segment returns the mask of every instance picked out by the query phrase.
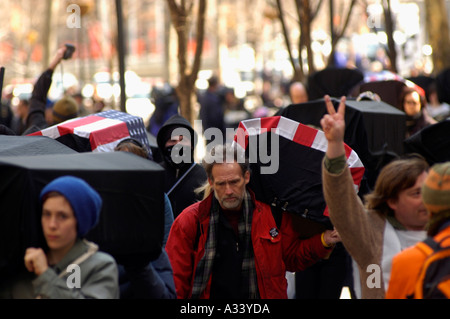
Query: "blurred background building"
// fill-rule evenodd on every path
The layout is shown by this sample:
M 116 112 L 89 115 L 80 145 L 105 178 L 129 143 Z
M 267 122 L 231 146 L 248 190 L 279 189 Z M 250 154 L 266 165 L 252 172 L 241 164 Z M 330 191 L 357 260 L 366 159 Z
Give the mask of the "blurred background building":
M 29 96 L 35 79 L 44 69 L 58 47 L 65 43 L 74 44 L 77 49 L 72 59 L 64 62 L 62 67 L 55 72 L 54 82 L 48 98 L 57 99 L 64 91 L 79 92 L 87 99 L 88 108 L 97 99 L 115 108 L 120 95 L 117 52 L 117 21 L 114 0 L 81 0 L 77 1 L 55 0 L 2 0 L 0 4 L 0 66 L 5 66 L 4 94 L 12 90 L 16 98 Z M 292 79 L 294 75 L 277 9 L 277 0 L 208 0 L 201 70 L 198 75 L 197 88 L 202 91 L 207 85 L 207 78 L 216 73 L 224 85 L 234 89 L 236 97 L 242 98 L 261 95 L 269 82 L 278 107 L 282 105 L 286 86 Z M 307 75 L 312 65 L 316 71 L 327 67 L 333 51 L 335 65 L 341 67 L 356 67 L 364 71 L 376 71 L 390 68 L 386 50 L 388 43 L 382 0 L 302 1 L 319 10 L 311 24 L 311 35 L 309 47 L 313 55 L 312 60 L 308 59 L 306 49 L 296 49 L 300 33 L 295 1 L 283 0 L 283 16 L 288 30 L 287 35 L 293 42 L 292 56 L 297 62 L 301 60 L 302 70 Z M 177 81 L 177 47 L 176 36 L 170 22 L 170 14 L 165 0 L 122 0 L 126 49 L 126 78 L 127 109 L 130 113 L 141 114 L 147 121 L 154 108 L 149 98 L 152 87 L 162 87 L 165 82 L 175 85 Z M 412 1 L 392 0 L 390 6 L 394 23 L 393 37 L 397 53 L 396 70 L 399 75 L 406 77 L 418 73 L 429 74 L 433 69 L 431 57 L 433 50 L 429 43 L 425 25 L 425 0 Z M 353 5 L 348 26 L 337 43 L 333 47 L 330 26 L 338 28 L 344 24 L 345 13 Z M 193 54 L 196 43 L 194 37 L 189 40 L 188 53 Z M 330 17 L 330 7 L 333 3 L 333 17 Z

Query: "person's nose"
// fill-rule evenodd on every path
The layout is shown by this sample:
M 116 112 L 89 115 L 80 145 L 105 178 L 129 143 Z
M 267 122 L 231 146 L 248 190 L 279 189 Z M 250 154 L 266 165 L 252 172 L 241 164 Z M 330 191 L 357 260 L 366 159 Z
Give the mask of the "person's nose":
M 51 229 L 53 229 L 57 228 L 58 223 L 56 219 L 56 216 L 51 216 L 49 219 L 48 224 Z
M 230 195 L 234 193 L 233 192 L 232 188 L 230 184 L 226 183 L 226 187 L 225 191 L 226 195 Z

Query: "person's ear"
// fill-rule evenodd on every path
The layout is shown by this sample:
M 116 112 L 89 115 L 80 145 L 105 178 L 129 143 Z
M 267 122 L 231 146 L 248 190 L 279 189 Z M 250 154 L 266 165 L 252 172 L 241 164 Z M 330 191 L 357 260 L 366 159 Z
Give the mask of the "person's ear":
M 396 211 L 397 207 L 398 200 L 396 199 L 388 199 L 387 202 L 386 202 L 389 207 L 390 208 L 394 211 Z
M 245 186 L 246 185 L 249 183 L 250 179 L 250 172 L 248 171 L 246 171 L 244 175 Z

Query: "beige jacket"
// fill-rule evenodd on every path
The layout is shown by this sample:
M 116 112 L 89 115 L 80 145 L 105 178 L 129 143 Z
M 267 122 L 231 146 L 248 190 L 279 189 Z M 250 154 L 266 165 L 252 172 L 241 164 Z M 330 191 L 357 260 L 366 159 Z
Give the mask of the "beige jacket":
M 385 230 L 386 219 L 380 214 L 374 211 L 366 211 L 362 202 L 355 191 L 353 179 L 347 166 L 340 174 L 331 174 L 322 163 L 323 185 L 324 195 L 329 211 L 331 221 L 339 233 L 343 244 L 349 253 L 358 265 L 360 275 L 361 287 L 361 297 L 364 299 L 382 299 L 385 295 L 385 289 L 383 280 L 379 281 L 379 288 L 375 287 L 371 288 L 366 284 L 369 280 L 372 284 L 374 271 L 367 266 L 377 264 L 382 271 L 381 263 L 382 259 L 384 228 Z

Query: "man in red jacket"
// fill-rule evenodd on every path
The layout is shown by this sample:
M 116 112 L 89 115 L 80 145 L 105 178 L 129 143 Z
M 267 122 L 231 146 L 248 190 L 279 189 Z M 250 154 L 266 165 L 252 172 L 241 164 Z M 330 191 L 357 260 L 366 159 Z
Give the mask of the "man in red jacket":
M 250 178 L 249 163 L 234 147 L 218 145 L 203 160 L 211 192 L 205 199 L 188 207 L 177 217 L 172 226 L 166 248 L 173 269 L 177 298 L 243 299 L 268 298 L 282 299 L 287 297 L 287 282 L 285 276 L 286 271 L 300 271 L 328 256 L 336 242 L 341 241 L 337 232 L 328 230 L 307 239 L 301 239 L 291 226 L 291 216 L 285 213 L 278 229 L 269 206 L 256 200 L 253 193 L 247 188 Z

